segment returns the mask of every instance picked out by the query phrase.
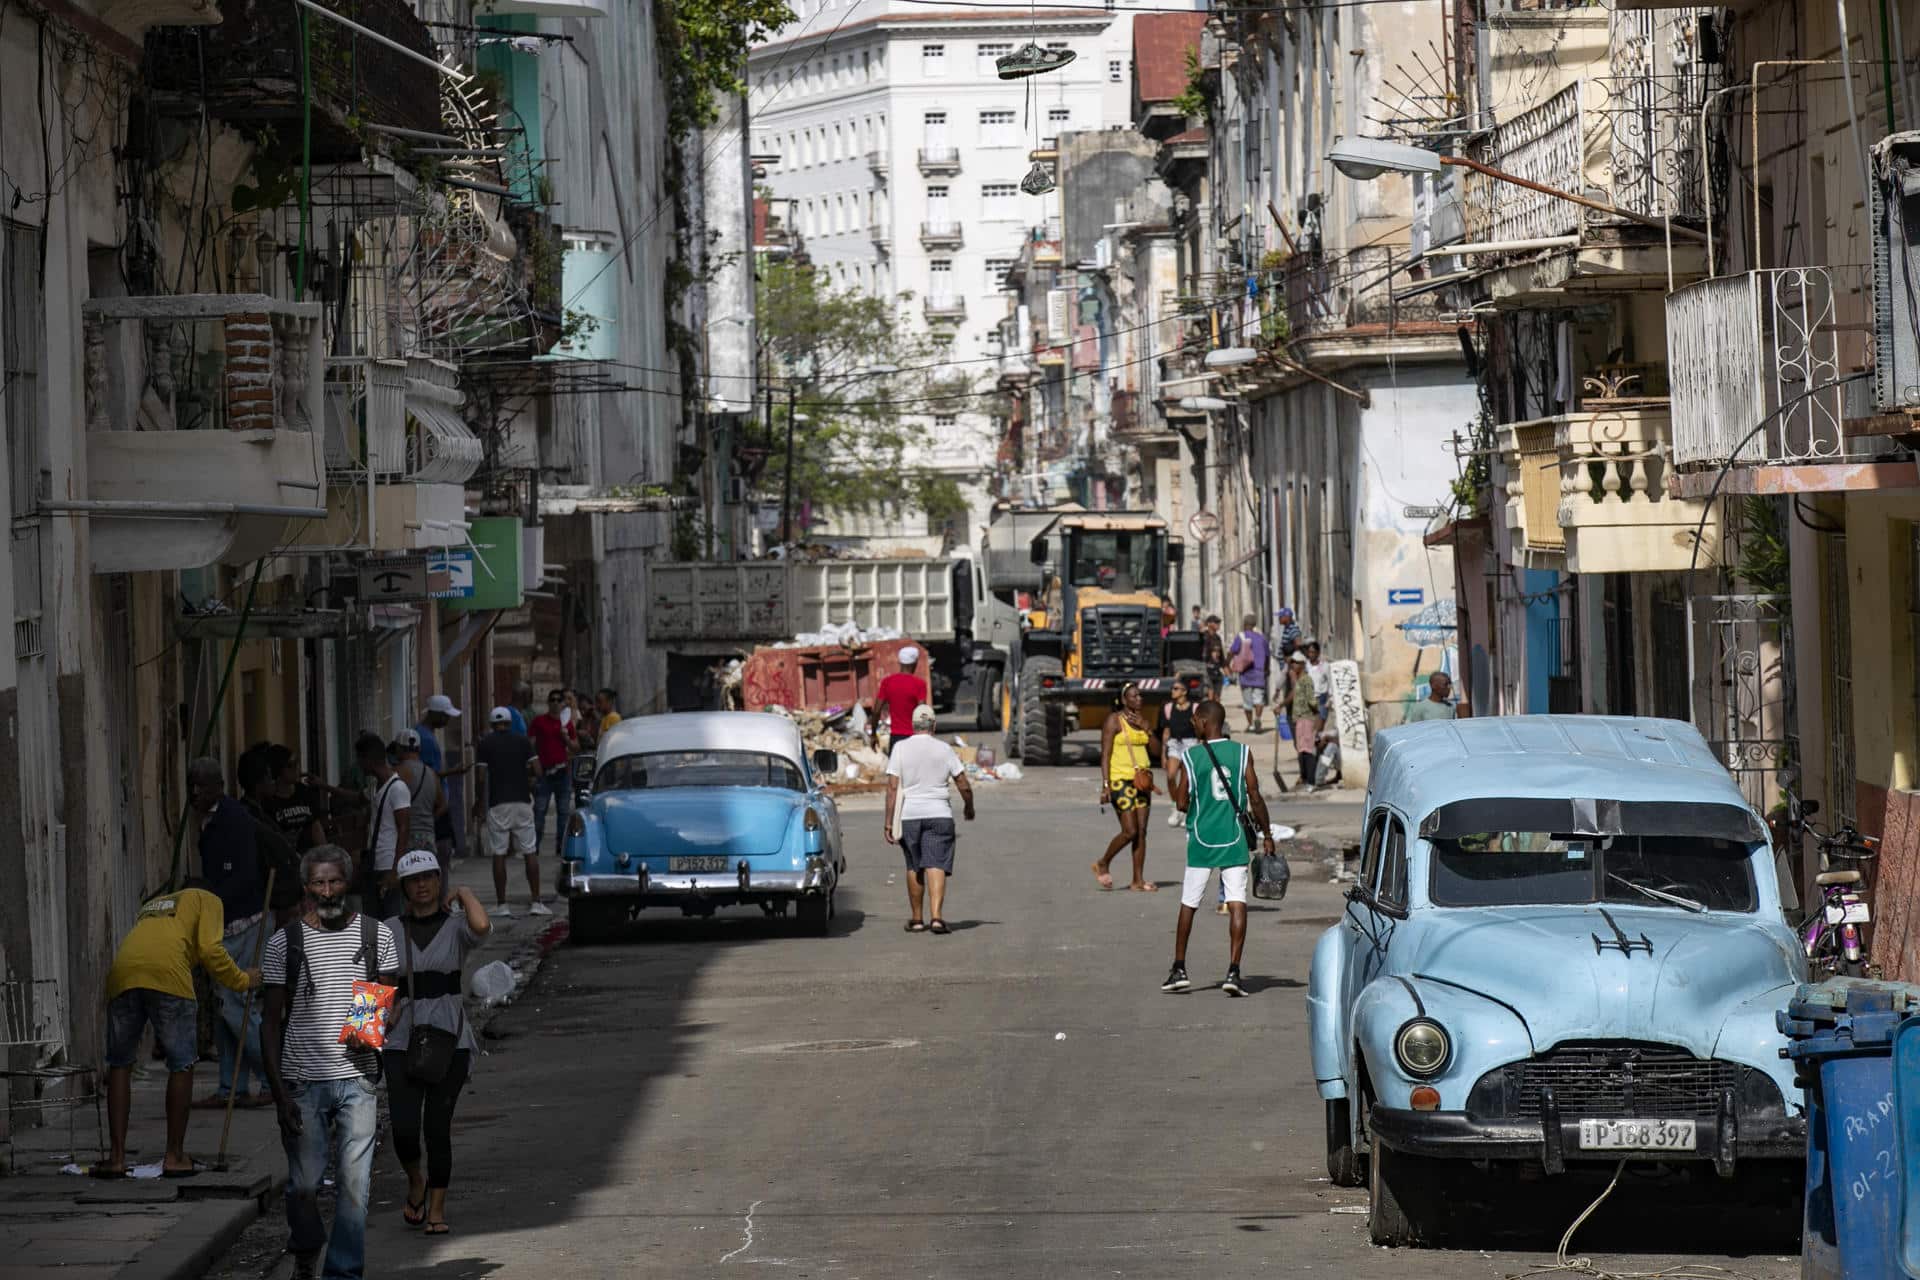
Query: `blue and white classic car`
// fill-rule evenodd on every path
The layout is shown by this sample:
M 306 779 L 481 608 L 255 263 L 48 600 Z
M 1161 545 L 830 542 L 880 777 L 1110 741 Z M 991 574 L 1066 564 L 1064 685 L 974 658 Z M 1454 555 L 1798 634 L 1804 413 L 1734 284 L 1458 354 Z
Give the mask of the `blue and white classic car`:
M 1329 1177 L 1337 1184 L 1370 1186 L 1370 1235 L 1379 1244 L 1425 1243 L 1462 1222 L 1495 1182 L 1595 1171 L 1609 1175 L 1624 1158 L 1636 1176 L 1715 1187 L 1740 1173 L 1740 1197 L 1790 1196 L 1799 1181 L 1806 1120 L 1774 1019 L 1804 975 L 1802 951 L 1783 917 L 1767 829 L 1698 732 L 1679 721 L 1583 716 L 1525 716 L 1416 723 L 1380 732 L 1373 755 L 1360 872 L 1341 919 L 1318 939 L 1310 977 L 1311 1058 L 1326 1112 Z
M 592 760 L 590 784 L 580 789 L 564 849 L 560 888 L 568 899 L 571 937 L 580 942 L 602 939 L 643 907 L 672 905 L 689 915 L 710 915 L 721 906 L 756 904 L 770 917 L 794 913 L 803 931 L 825 935 L 833 915 L 835 891 L 845 868 L 837 809 L 819 783 L 836 766 L 831 751 L 809 760 L 798 727 L 784 716 L 755 712 L 708 712 L 625 718 L 604 735 Z M 576 784 L 585 773 L 584 758 L 576 764 Z

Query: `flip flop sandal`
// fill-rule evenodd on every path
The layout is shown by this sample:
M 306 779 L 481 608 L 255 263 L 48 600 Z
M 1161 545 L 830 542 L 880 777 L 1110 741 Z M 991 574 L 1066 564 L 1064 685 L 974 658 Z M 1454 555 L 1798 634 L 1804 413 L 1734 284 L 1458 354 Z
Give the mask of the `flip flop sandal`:
M 417 1203 L 410 1201 L 406 1201 L 403 1206 L 402 1220 L 410 1227 L 420 1227 L 425 1224 L 426 1205 L 424 1201 Z
M 101 1180 L 118 1180 L 127 1179 L 130 1175 L 126 1168 L 112 1169 L 99 1164 L 89 1169 L 88 1174 L 90 1178 Z
M 947 935 L 952 931 L 942 919 L 934 919 L 929 923 L 928 928 L 931 933 L 938 935 Z
M 449 1224 L 443 1221 L 435 1223 L 431 1222 L 425 1225 L 424 1234 L 429 1235 L 446 1235 L 450 1233 L 451 1229 Z
M 928 925 L 916 920 L 907 922 L 905 926 L 905 932 L 912 933 L 919 933 L 928 931 Z

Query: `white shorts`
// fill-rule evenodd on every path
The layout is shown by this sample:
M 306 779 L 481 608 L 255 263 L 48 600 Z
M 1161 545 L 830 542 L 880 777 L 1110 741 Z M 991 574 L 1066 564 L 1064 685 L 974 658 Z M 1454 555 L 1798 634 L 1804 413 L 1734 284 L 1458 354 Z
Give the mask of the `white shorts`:
M 1250 711 L 1267 705 L 1267 691 L 1264 686 L 1241 683 L 1239 687 L 1243 708 Z
M 1184 873 L 1181 902 L 1184 907 L 1197 909 L 1202 905 L 1209 880 L 1216 868 L 1187 866 Z M 1244 904 L 1248 902 L 1250 869 L 1247 865 L 1218 869 L 1222 879 L 1225 901 Z
M 487 810 L 485 838 L 487 852 L 494 857 L 505 857 L 516 851 L 526 855 L 536 855 L 538 848 L 538 839 L 533 820 L 532 805 L 528 802 L 510 802 L 492 806 Z

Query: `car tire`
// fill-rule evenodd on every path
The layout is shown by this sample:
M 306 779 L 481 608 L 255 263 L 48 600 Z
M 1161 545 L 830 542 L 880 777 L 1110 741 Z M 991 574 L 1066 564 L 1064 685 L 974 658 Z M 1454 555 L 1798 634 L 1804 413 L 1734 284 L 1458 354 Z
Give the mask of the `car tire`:
M 1347 1099 L 1330 1099 L 1325 1102 L 1327 1133 L 1327 1172 L 1332 1185 L 1344 1187 L 1358 1187 L 1367 1184 L 1367 1172 L 1364 1159 L 1354 1148 L 1350 1122 L 1350 1105 Z
M 1429 1235 L 1439 1221 L 1430 1204 L 1437 1188 L 1428 1160 L 1394 1151 L 1375 1139 L 1367 1161 L 1369 1194 L 1368 1231 L 1372 1244 L 1396 1248 L 1433 1243 Z
M 830 891 L 827 895 L 817 895 L 799 899 L 796 905 L 797 926 L 802 935 L 823 937 L 828 935 L 833 911 L 833 896 Z

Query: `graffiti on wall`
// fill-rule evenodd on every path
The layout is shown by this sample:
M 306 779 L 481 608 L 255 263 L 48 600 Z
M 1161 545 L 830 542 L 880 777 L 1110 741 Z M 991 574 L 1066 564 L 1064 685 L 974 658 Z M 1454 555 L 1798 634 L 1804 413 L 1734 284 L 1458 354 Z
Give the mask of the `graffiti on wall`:
M 1332 715 L 1339 738 L 1343 770 L 1353 761 L 1367 759 L 1369 745 L 1366 704 L 1362 694 L 1358 664 L 1351 660 L 1339 660 L 1328 663 Z

